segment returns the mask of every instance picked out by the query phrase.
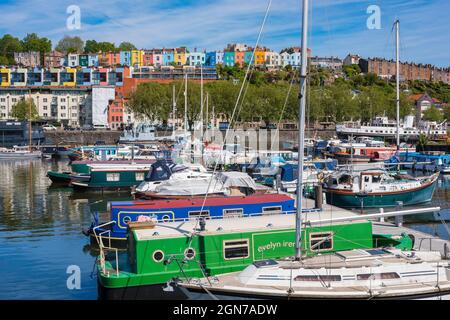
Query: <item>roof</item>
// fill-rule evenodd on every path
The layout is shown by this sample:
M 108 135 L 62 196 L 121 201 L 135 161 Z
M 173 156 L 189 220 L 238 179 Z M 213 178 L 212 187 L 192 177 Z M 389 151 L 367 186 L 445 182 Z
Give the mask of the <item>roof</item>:
M 270 230 L 291 229 L 295 228 L 295 214 L 275 214 L 273 215 L 268 215 L 249 217 L 218 219 L 210 219 L 206 220 L 206 231 L 200 232 L 203 235 L 244 231 L 245 232 L 261 230 L 261 231 Z M 134 230 L 135 237 L 138 241 L 142 241 L 160 238 L 164 238 L 185 236 L 189 236 L 193 231 L 199 227 L 197 220 L 191 220 L 184 222 L 177 222 L 159 223 L 152 229 L 148 229 Z M 316 212 L 307 214 L 307 223 L 328 219 L 358 216 L 357 214 L 347 211 L 338 211 Z M 339 225 L 355 223 L 353 222 L 340 222 Z
M 204 197 L 198 197 L 190 199 L 162 200 L 132 201 L 119 201 L 111 203 L 111 208 L 116 207 L 124 207 L 138 209 L 152 209 L 163 208 L 198 207 L 203 205 Z M 205 202 L 205 206 L 219 206 L 243 204 L 257 204 L 267 202 L 279 202 L 295 200 L 288 195 L 284 194 L 266 194 L 262 195 L 241 196 L 219 197 L 208 197 Z

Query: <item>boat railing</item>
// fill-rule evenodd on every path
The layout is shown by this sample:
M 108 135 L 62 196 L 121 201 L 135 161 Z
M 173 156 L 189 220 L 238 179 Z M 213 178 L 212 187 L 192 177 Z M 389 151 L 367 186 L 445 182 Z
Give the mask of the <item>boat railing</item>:
M 118 277 L 119 273 L 118 250 L 118 248 L 111 247 L 111 230 L 106 230 L 98 233 L 97 231 L 101 228 L 117 223 L 114 221 L 110 221 L 103 224 L 97 226 L 93 228 L 93 233 L 97 241 L 100 252 L 100 266 L 103 273 L 109 275 L 110 273 L 106 268 L 106 254 L 110 251 L 114 252 L 115 256 L 115 270 L 113 270 Z M 108 246 L 105 246 L 103 242 L 103 238 L 106 234 L 108 237 Z

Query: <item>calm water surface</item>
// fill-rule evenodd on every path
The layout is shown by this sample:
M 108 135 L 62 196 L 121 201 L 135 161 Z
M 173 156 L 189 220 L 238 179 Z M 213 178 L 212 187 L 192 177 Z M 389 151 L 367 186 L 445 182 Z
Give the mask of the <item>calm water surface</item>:
M 0 269 L 2 273 L 2 279 L 0 287 L 0 299 L 97 299 L 96 277 L 93 272 L 96 256 L 96 252 L 90 248 L 88 238 L 81 233 L 82 229 L 88 227 L 91 221 L 91 212 L 97 211 L 102 212 L 101 217 L 103 221 L 107 220 L 106 205 L 108 201 L 131 199 L 126 195 L 119 195 L 112 193 L 75 193 L 69 188 L 51 186 L 51 181 L 45 176 L 48 170 L 65 170 L 69 169 L 67 161 L 37 160 L 39 161 L 0 161 L 0 240 L 2 244 L 0 248 Z M 419 220 L 409 222 L 410 227 L 444 238 L 450 238 L 442 222 L 426 222 L 434 217 L 426 216 Z M 441 177 L 432 205 L 440 206 L 445 209 L 450 207 L 450 177 Z M 66 283 L 69 276 L 66 272 L 68 267 L 74 265 L 79 266 L 81 273 L 81 289 L 68 290 Z M 442 218 L 450 220 L 450 212 L 442 210 Z

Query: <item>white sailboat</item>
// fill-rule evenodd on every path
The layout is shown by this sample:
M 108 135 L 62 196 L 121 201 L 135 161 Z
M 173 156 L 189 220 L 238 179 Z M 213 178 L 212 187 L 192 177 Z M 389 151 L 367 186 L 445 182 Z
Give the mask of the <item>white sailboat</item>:
M 450 267 L 449 260 L 445 260 L 439 252 L 407 251 L 391 248 L 345 250 L 323 255 L 319 253 L 308 258 L 301 253 L 307 245 L 302 243 L 302 231 L 306 238 L 305 222 L 302 216 L 302 202 L 303 184 L 301 179 L 303 172 L 303 157 L 299 157 L 296 224 L 295 233 L 295 256 L 281 260 L 263 260 L 254 262 L 242 271 L 219 275 L 212 278 L 193 278 L 180 281 L 178 285 L 192 298 L 208 298 L 213 297 L 219 299 L 238 298 L 317 299 L 391 299 L 445 296 L 450 297 Z M 306 76 L 306 55 L 308 28 L 308 0 L 303 0 L 302 52 L 300 107 L 299 118 L 299 150 L 303 150 L 304 144 Z M 315 243 L 310 242 L 311 249 L 333 248 L 333 233 L 327 235 L 323 234 Z M 343 217 L 346 221 L 366 219 L 362 216 L 357 217 Z M 320 219 L 318 223 L 328 223 Z

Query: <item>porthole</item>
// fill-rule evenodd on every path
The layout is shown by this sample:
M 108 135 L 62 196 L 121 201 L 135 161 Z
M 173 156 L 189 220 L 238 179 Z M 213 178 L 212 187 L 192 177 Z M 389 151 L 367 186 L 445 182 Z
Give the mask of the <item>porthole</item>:
M 165 215 L 162 217 L 162 221 L 164 222 L 168 222 L 172 220 L 171 219 L 169 215 Z
M 191 260 L 195 257 L 195 253 L 196 254 L 194 249 L 192 248 L 188 248 L 184 251 L 184 255 L 186 259 Z
M 164 253 L 160 250 L 156 250 L 155 252 L 154 250 L 153 256 L 153 260 L 156 262 L 162 262 L 164 258 Z
M 131 217 L 130 216 L 126 216 L 123 218 L 123 222 L 126 224 L 127 224 L 131 221 Z

